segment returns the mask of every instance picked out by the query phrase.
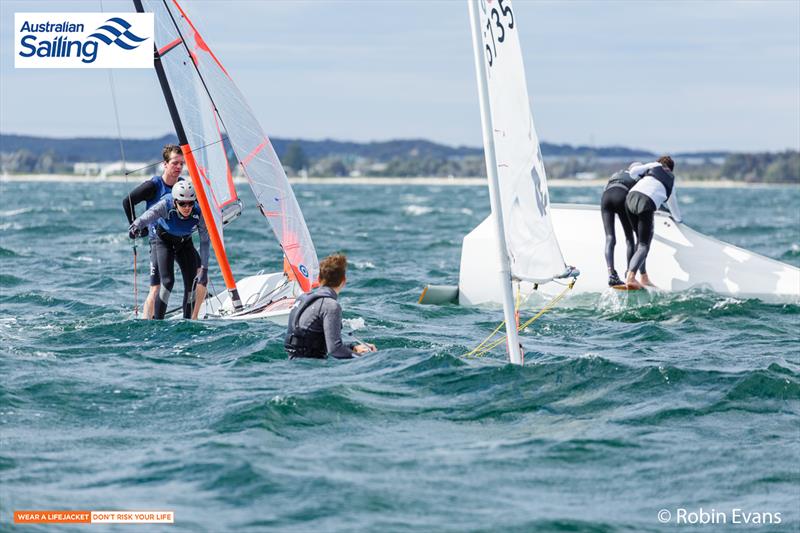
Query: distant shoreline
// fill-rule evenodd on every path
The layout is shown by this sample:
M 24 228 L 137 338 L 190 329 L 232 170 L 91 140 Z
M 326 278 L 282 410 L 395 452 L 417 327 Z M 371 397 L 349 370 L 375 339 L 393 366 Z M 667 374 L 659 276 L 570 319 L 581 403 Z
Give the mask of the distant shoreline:
M 486 186 L 486 178 L 406 177 L 342 177 L 316 178 L 289 178 L 290 184 L 341 185 L 421 185 L 444 186 Z M 17 174 L 0 176 L 0 182 L 56 182 L 79 183 L 139 183 L 145 179 L 141 176 L 112 176 L 101 179 L 94 177 L 52 174 Z M 682 188 L 750 188 L 759 187 L 780 188 L 795 187 L 798 185 L 787 183 L 750 183 L 720 180 L 698 181 L 686 181 L 678 180 L 678 185 Z M 599 187 L 605 185 L 607 180 L 603 179 L 588 180 L 568 179 L 548 180 L 548 186 L 554 188 L 565 187 Z M 246 183 L 245 179 L 237 179 L 236 183 Z

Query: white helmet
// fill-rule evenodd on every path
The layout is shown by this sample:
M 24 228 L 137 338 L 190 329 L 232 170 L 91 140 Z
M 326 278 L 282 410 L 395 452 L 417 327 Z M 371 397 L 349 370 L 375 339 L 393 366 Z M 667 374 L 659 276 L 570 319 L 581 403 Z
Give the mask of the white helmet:
M 180 180 L 172 187 L 172 195 L 175 200 L 184 202 L 189 201 L 196 201 L 196 194 L 191 181 L 185 180 Z

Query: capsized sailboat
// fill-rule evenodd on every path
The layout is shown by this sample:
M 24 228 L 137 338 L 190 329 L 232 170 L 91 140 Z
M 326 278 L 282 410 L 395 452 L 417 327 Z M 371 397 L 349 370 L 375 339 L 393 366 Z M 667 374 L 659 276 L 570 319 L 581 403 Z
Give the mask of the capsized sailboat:
M 200 311 L 200 318 L 250 319 L 263 318 L 285 323 L 295 296 L 312 288 L 317 282 L 319 267 L 315 249 L 299 206 L 280 162 L 269 140 L 230 75 L 202 37 L 182 7 L 174 0 L 133 0 L 137 12 L 153 12 L 155 21 L 155 68 L 209 232 L 215 254 L 227 291 L 206 299 Z M 228 160 L 228 144 L 242 173 L 246 178 L 261 213 L 265 217 L 281 247 L 285 258 L 285 272 L 255 275 L 236 280 L 230 267 L 222 226 L 231 213 L 239 212 L 242 205 Z
M 468 0 L 473 14 L 473 42 L 482 45 L 483 58 L 476 57 L 476 65 L 485 60 L 492 136 L 497 151 L 496 166 L 486 157 L 490 185 L 495 171 L 502 196 L 502 211 L 496 210 L 463 239 L 458 286 L 427 286 L 420 299 L 421 303 L 457 302 L 463 305 L 507 304 L 506 261 L 511 261 L 511 278 L 518 280 L 517 291 L 526 296 L 536 289 L 545 296 L 552 296 L 563 289 L 556 284 L 541 284 L 562 266 L 561 250 L 582 269 L 582 277 L 571 293 L 600 293 L 608 290 L 606 266 L 603 260 L 604 232 L 598 206 L 572 204 L 550 205 L 543 163 L 530 113 L 521 52 L 516 31 L 517 22 L 510 0 Z M 659 289 L 670 291 L 705 289 L 736 297 L 755 297 L 768 301 L 800 301 L 800 269 L 701 234 L 659 211 L 655 219 L 655 233 L 647 263 L 650 278 Z M 499 211 L 507 228 L 503 237 L 498 235 L 495 219 Z M 625 265 L 625 246 L 617 246 L 615 260 L 618 265 Z M 519 259 L 521 265 L 531 265 L 534 275 L 514 266 Z M 492 150 L 484 133 L 484 145 L 487 152 Z M 617 220 L 617 235 L 624 235 Z

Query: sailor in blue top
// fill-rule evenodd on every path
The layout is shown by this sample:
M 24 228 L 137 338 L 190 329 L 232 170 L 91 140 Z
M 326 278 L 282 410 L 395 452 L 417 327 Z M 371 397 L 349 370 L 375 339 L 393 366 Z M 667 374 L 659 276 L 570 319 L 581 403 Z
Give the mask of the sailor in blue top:
M 139 185 L 126 196 L 123 201 L 123 207 L 129 224 L 132 224 L 136 217 L 134 206 L 142 202 L 146 202 L 146 209 L 150 209 L 167 194 L 171 192 L 174 185 L 181 179 L 180 175 L 185 165 L 184 157 L 179 146 L 172 144 L 167 144 L 162 151 L 164 170 L 161 176 L 156 175 Z M 143 315 L 146 320 L 153 317 L 153 305 L 161 283 L 155 255 L 155 250 L 152 244 L 155 232 L 152 226 L 143 231 L 150 237 L 150 289 L 143 306 Z
M 155 234 L 152 242 L 161 279 L 161 285 L 154 303 L 154 319 L 164 319 L 169 299 L 174 283 L 174 262 L 178 262 L 184 283 L 183 310 L 183 318 L 196 318 L 199 306 L 205 296 L 206 291 L 210 241 L 206 225 L 196 199 L 196 194 L 191 182 L 183 180 L 174 185 L 172 191 L 133 222 L 129 230 L 129 237 L 134 238 L 141 235 L 146 227 L 153 225 Z M 200 238 L 199 265 L 197 259 L 197 252 L 192 241 L 192 234 L 197 228 Z M 193 294 L 193 284 L 197 289 L 196 305 L 192 308 L 195 298 Z

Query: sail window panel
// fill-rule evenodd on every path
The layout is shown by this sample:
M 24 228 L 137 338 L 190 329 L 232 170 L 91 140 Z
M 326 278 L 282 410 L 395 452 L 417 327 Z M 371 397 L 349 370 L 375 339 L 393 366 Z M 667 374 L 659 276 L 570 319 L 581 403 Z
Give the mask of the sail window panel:
M 202 38 L 196 28 L 175 2 L 166 2 L 177 28 L 176 33 L 182 35 L 188 51 L 186 58 L 194 64 L 208 94 L 242 170 L 257 200 L 260 207 L 293 268 L 301 273 L 304 279 L 298 279 L 304 290 L 308 290 L 317 281 L 319 268 L 315 249 L 300 209 L 282 166 L 269 141 L 244 98 L 220 62 Z M 198 124 L 202 119 L 195 118 L 193 122 L 192 130 L 196 136 L 202 136 L 209 127 L 207 123 Z M 165 59 L 173 62 L 171 51 Z M 202 115 L 204 110 L 196 109 Z M 221 193 L 214 189 L 215 194 Z

